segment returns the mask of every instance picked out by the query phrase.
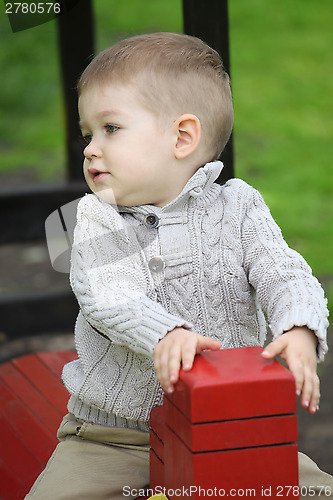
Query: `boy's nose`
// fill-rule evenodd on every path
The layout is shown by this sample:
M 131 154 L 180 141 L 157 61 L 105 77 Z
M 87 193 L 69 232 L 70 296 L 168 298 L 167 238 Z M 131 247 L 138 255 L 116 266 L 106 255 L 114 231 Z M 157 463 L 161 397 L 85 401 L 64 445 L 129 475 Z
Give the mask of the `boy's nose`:
M 92 139 L 90 143 L 86 146 L 83 152 L 85 158 L 90 159 L 94 157 L 100 157 L 102 156 L 102 152 L 100 146 L 98 145 L 96 140 Z

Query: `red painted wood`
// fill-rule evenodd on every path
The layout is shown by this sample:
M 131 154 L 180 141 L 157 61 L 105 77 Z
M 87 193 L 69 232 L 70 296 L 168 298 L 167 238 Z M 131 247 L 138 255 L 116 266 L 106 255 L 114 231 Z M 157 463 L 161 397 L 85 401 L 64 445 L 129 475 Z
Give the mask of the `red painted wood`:
M 1 500 L 21 500 L 25 496 L 28 491 L 25 485 L 23 485 L 17 477 L 15 470 L 10 469 L 6 463 L 5 459 L 0 457 L 0 496 Z
M 295 383 L 291 374 L 278 361 L 265 361 L 260 355 L 262 348 L 251 347 L 214 352 L 205 352 L 196 358 L 192 371 L 180 373 L 180 381 L 176 384 L 174 393 L 165 395 L 163 409 L 153 410 L 151 417 L 152 453 L 151 481 L 155 482 L 154 474 L 159 470 L 159 483 L 171 491 L 179 490 L 195 499 L 213 495 L 214 487 L 224 492 L 221 496 L 233 496 L 231 489 L 255 489 L 255 496 L 262 496 L 261 487 L 269 491 L 270 498 L 277 498 L 279 491 L 276 486 L 298 486 L 297 432 Z M 163 441 L 164 467 L 156 459 L 161 451 L 161 441 Z M 250 496 L 243 492 L 238 496 Z M 160 439 L 155 439 L 154 432 Z
M 150 427 L 154 432 L 159 437 L 161 441 L 164 441 L 164 432 L 165 424 L 164 409 L 164 405 L 160 406 L 157 406 L 151 411 L 150 416 Z
M 56 432 L 63 416 L 67 411 L 66 407 L 69 396 L 61 381 L 62 366 L 76 357 L 74 352 L 53 352 L 51 353 L 41 353 L 25 356 L 6 363 L 0 366 L 0 500 L 21 500 L 29 490 L 36 478 L 43 469 L 57 443 Z
M 14 429 L 20 437 L 29 447 L 41 461 L 45 463 L 53 450 L 57 438 L 49 432 L 26 405 L 7 387 L 0 381 L 0 414 L 5 421 Z
M 204 497 L 203 491 L 206 491 L 206 497 L 208 490 L 220 489 L 226 493 L 219 496 L 235 496 L 231 490 L 243 490 L 242 497 L 249 496 L 244 493 L 245 490 L 254 489 L 256 493 L 251 495 L 259 498 L 262 488 L 271 488 L 270 498 L 280 498 L 278 486 L 298 486 L 298 478 L 297 444 L 292 444 L 281 446 L 272 446 L 245 448 L 238 450 L 220 451 L 201 453 L 192 453 L 173 431 L 166 427 L 165 454 L 165 486 L 169 491 L 184 488 L 190 491 L 190 487 L 197 486 L 197 491 L 192 490 L 192 500 Z M 177 496 L 169 495 L 169 500 L 176 499 Z M 202 488 L 201 495 L 198 487 Z M 218 493 L 215 498 L 219 497 Z
M 40 391 L 43 396 L 63 414 L 67 413 L 67 403 L 69 395 L 59 378 L 51 372 L 48 368 L 35 354 L 30 355 L 15 359 L 13 363 L 30 382 Z
M 150 445 L 154 451 L 155 453 L 162 462 L 164 462 L 164 444 L 158 436 L 151 430 L 150 433 Z
M 216 450 L 220 450 L 288 443 L 297 441 L 297 419 L 296 415 L 287 415 L 215 422 L 209 423 L 193 424 L 166 398 L 164 404 L 165 418 L 169 427 L 174 430 L 191 451 L 198 452 Z
M 57 378 L 61 379 L 62 372 L 64 365 L 77 358 L 76 352 L 70 351 L 51 351 L 49 352 L 41 352 L 36 354 L 36 356 L 43 364 L 47 366 L 48 370 L 58 377 Z
M 164 464 L 156 454 L 152 448 L 150 450 L 150 489 L 155 490 L 155 488 L 159 488 L 164 486 Z
M 48 401 L 36 388 L 31 381 L 29 381 L 13 363 L 7 363 L 0 366 L 0 378 L 18 399 L 28 407 L 29 407 L 36 417 L 52 434 L 56 433 L 62 419 L 63 415 L 60 410 Z
M 182 372 L 174 394 L 168 397 L 169 402 L 153 411 L 151 418 L 152 447 L 151 452 L 151 485 L 173 488 L 200 485 L 204 488 L 216 487 L 223 476 L 223 489 L 232 488 L 236 480 L 237 488 L 244 483 L 244 488 L 274 487 L 279 484 L 297 485 L 298 478 L 297 463 L 297 445 L 275 443 L 294 438 L 295 418 L 284 413 L 294 413 L 296 407 L 294 382 L 289 372 L 278 363 L 261 360 L 259 347 L 234 350 L 207 352 L 197 357 L 192 372 L 186 373 Z M 74 353 L 42 353 L 23 357 L 0 368 L 0 415 L 3 421 L 0 452 L 0 499 L 23 498 L 29 481 L 33 481 L 33 470 L 39 463 L 42 468 L 57 441 L 46 425 L 47 412 L 52 407 L 59 413 L 65 413 L 68 395 L 60 379 L 63 364 L 74 358 Z M 226 446 L 238 446 L 241 442 L 243 447 L 221 451 L 224 434 Z M 257 446 L 259 433 L 266 439 L 265 446 Z M 47 409 L 41 417 L 39 406 L 43 400 Z M 211 451 L 199 452 L 205 443 Z M 15 456 L 21 457 L 21 461 L 15 465 Z M 169 425 L 164 425 L 164 412 Z M 271 491 L 270 496 L 275 498 L 276 491 Z M 275 432 L 276 439 L 274 444 L 271 438 Z M 159 456 L 164 456 L 164 465 Z M 36 470 L 36 477 L 41 470 Z M 281 473 L 281 462 L 284 466 Z
M 193 368 L 188 372 L 180 371 L 180 379 L 175 388 L 174 393 L 165 396 L 193 423 L 248 418 L 252 417 L 296 413 L 295 383 L 293 375 L 276 360 L 265 360 L 261 357 L 262 347 L 256 347 L 243 348 L 204 352 L 196 358 Z
M 15 472 L 16 477 L 28 488 L 32 485 L 36 477 L 36 472 L 42 470 L 43 464 L 21 438 L 7 423 L 3 418 L 0 418 L 0 455 L 10 469 Z

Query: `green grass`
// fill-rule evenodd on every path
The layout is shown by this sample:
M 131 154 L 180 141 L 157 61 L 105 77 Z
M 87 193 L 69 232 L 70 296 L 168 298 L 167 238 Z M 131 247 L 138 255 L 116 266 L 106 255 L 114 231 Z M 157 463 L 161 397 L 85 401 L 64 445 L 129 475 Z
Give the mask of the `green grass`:
M 333 180 L 331 161 L 333 154 L 333 75 L 331 51 L 333 44 L 333 12 L 331 0 L 291 0 L 280 2 L 268 2 L 264 0 L 230 0 L 231 71 L 235 111 L 235 174 L 261 190 L 288 242 L 305 256 L 317 275 L 333 276 L 333 234 L 332 230 L 333 206 L 332 200 Z M 56 26 L 54 21 L 32 29 L 13 34 L 1 3 L 0 8 L 0 37 L 1 41 L 0 62 L 2 70 L 0 81 L 0 171 L 22 168 L 34 170 L 42 180 L 52 180 L 63 175 L 65 161 L 63 115 L 57 54 Z M 97 45 L 98 51 L 126 36 L 147 31 L 182 31 L 181 0 L 94 0 L 98 38 Z
M 35 171 L 42 180 L 50 180 L 64 175 L 65 156 L 64 141 L 64 122 L 57 50 L 57 35 L 55 21 L 13 34 L 8 20 L 5 14 L 4 4 L 0 1 L 0 65 L 2 69 L 0 81 L 0 107 L 1 111 L 0 130 L 0 172 L 23 168 Z M 144 0 L 118 2 L 114 0 L 94 0 L 97 34 L 97 51 L 102 49 L 125 36 L 145 31 L 182 31 L 181 0 Z

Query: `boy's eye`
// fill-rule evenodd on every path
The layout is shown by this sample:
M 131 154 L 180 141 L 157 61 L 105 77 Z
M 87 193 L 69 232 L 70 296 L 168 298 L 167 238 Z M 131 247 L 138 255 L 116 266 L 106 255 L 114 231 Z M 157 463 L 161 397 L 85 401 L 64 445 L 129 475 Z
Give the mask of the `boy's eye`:
M 108 124 L 104 127 L 106 131 L 109 134 L 111 134 L 115 132 L 119 129 L 119 127 L 114 125 Z

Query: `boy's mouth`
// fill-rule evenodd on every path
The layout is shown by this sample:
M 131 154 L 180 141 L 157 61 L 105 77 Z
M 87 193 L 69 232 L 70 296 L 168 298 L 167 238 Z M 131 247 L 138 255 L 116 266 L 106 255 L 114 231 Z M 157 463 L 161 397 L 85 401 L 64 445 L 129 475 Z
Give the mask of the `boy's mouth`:
M 88 172 L 93 181 L 93 182 L 97 182 L 107 175 L 109 175 L 109 172 L 101 171 L 96 169 L 92 167 L 91 166 L 88 170 Z

